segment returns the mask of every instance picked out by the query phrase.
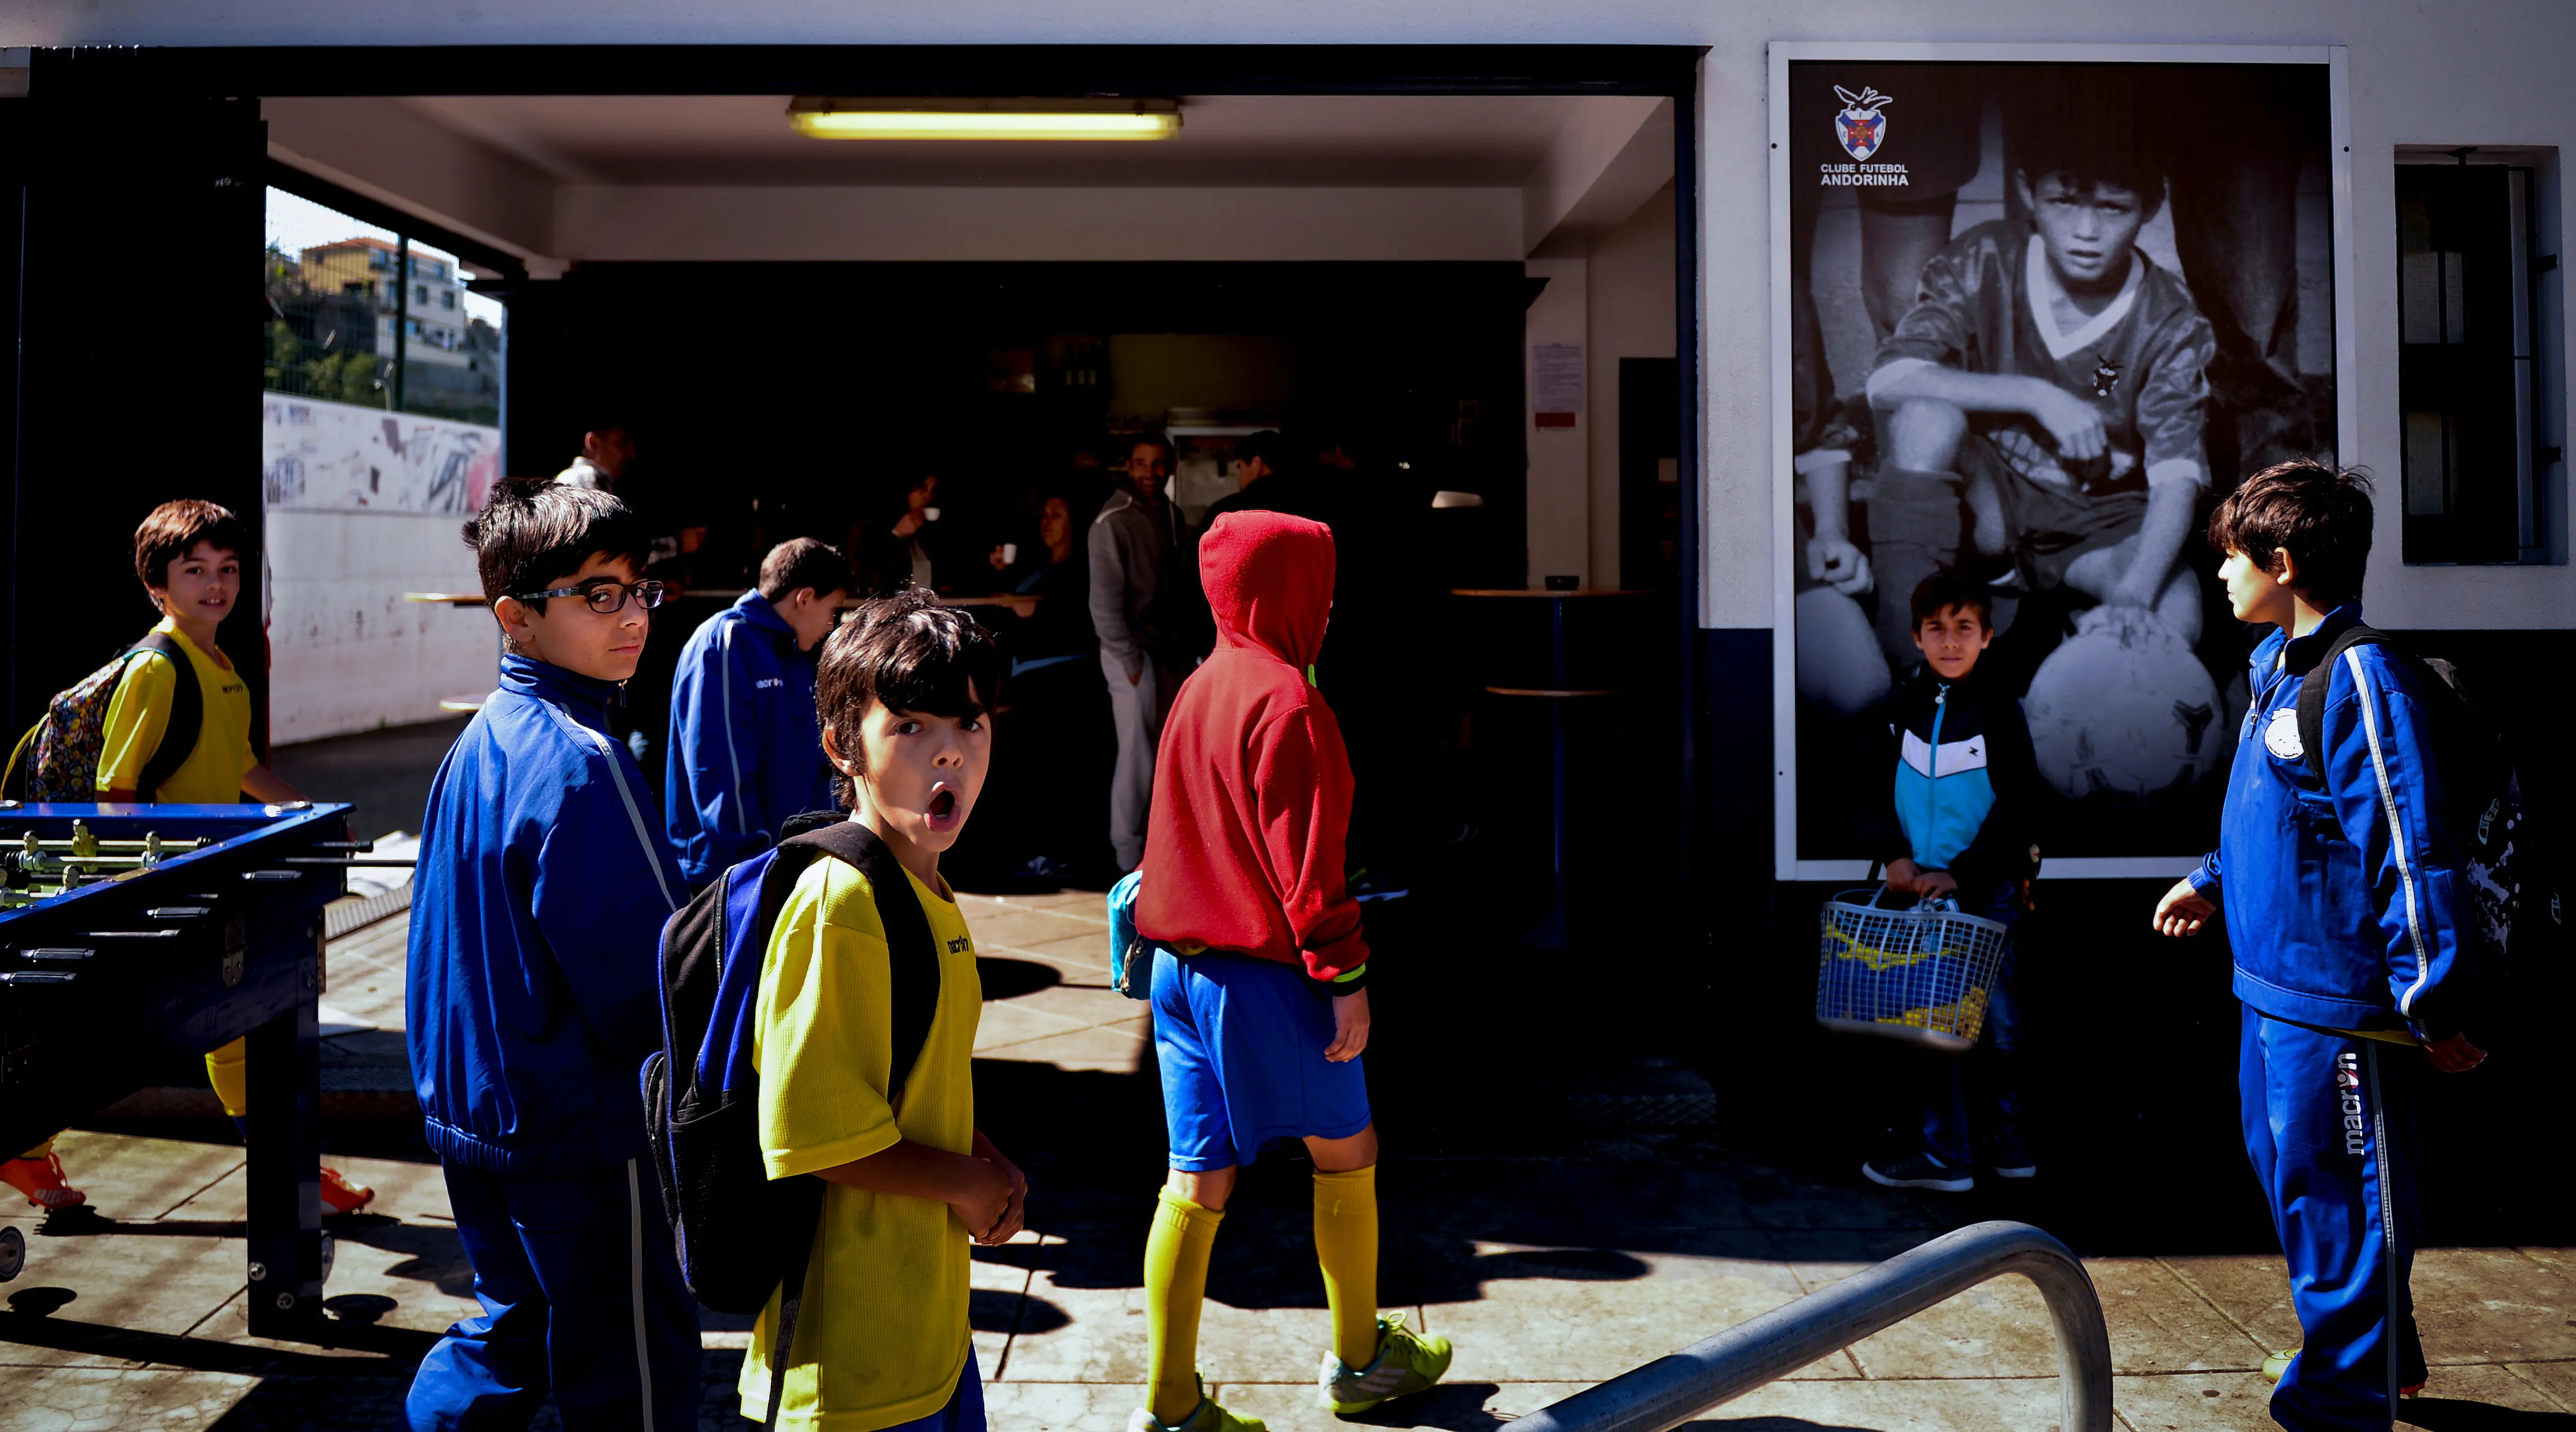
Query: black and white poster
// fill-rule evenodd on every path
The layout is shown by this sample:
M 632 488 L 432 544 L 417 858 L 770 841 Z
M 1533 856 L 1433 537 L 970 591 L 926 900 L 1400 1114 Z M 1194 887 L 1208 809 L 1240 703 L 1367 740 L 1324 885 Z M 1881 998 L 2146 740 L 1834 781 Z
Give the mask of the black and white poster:
M 1782 515 L 1779 863 L 1783 878 L 1857 875 L 1859 812 L 1887 795 L 1878 704 L 1920 663 L 1911 608 L 1917 586 L 1938 571 L 1970 579 L 1991 599 L 1993 640 L 1976 673 L 2019 694 L 2047 789 L 2052 874 L 2165 874 L 2210 844 L 2244 686 L 2245 633 L 2229 616 L 2203 534 L 2212 505 L 2246 474 L 2294 456 L 2333 457 L 2339 447 L 2337 256 L 2343 230 L 2336 52 L 1807 44 L 1773 46 L 1774 409 Z

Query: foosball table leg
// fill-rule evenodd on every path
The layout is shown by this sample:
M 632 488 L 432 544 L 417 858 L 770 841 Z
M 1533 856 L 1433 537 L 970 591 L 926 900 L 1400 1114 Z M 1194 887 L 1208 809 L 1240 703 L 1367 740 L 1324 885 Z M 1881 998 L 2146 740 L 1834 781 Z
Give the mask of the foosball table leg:
M 246 1056 L 248 1084 L 247 1161 L 249 1326 L 254 1335 L 291 1336 L 320 1318 L 325 1267 L 320 1198 L 320 1043 L 318 1013 L 320 935 L 317 921 L 313 956 L 305 962 L 296 1006 L 249 1034 Z

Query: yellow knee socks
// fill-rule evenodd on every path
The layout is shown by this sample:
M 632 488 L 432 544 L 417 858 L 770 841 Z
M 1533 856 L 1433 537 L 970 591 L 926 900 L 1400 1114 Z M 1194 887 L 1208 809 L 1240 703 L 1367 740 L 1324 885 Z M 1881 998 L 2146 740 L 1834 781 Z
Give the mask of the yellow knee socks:
M 221 1048 L 206 1055 L 205 1061 L 209 1082 L 228 1115 L 239 1119 L 247 1112 L 246 1039 L 238 1038 Z
M 1378 1218 L 1373 1166 L 1347 1172 L 1329 1173 L 1318 1169 L 1313 1176 L 1313 1236 L 1333 1321 L 1334 1352 L 1346 1367 L 1356 1370 L 1370 1366 L 1379 1354 L 1377 1314 Z
M 1200 1398 L 1195 1357 L 1208 1268 L 1214 1237 L 1224 1214 L 1201 1207 L 1167 1189 L 1161 1191 L 1146 1250 L 1144 1273 L 1149 1340 L 1150 1411 L 1167 1426 L 1178 1424 L 1195 1410 Z

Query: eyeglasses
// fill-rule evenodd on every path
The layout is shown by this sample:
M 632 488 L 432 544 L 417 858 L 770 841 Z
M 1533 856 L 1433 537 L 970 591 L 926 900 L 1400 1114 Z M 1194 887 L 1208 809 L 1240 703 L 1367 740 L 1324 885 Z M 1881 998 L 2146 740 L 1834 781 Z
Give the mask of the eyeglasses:
M 641 609 L 650 610 L 660 606 L 666 594 L 666 584 L 657 580 L 648 580 L 630 584 L 608 580 L 583 585 L 515 595 L 517 600 L 528 601 L 557 597 L 577 597 L 583 599 L 591 611 L 602 614 L 612 614 L 624 609 L 630 593 Z

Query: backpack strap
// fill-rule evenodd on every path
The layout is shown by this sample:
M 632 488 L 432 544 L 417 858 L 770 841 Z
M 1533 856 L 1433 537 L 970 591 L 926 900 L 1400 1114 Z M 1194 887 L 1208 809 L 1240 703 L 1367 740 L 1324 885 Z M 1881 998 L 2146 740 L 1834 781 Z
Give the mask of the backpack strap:
M 772 1352 L 770 1386 L 763 1432 L 775 1432 L 780 1413 L 806 1276 L 806 1263 L 810 1259 L 812 1236 L 810 1231 L 805 1241 L 803 1253 L 790 1262 L 781 1288 L 778 1333 Z
M 867 875 L 889 950 L 891 1055 L 888 1102 L 897 1104 L 920 1055 L 936 1012 L 942 982 L 938 949 L 928 922 L 904 869 L 878 836 L 861 823 L 844 817 L 803 828 L 782 842 L 770 868 L 768 885 L 783 892 L 775 903 L 764 888 L 764 913 L 772 923 L 795 876 L 778 881 L 781 865 L 800 873 L 816 854 L 830 854 Z M 771 1361 L 771 1382 L 765 1429 L 774 1429 L 780 1414 L 814 1233 L 811 1227 L 789 1262 L 781 1291 L 778 1330 Z M 790 826 L 806 822 L 812 817 L 799 816 Z
M 149 651 L 164 656 L 174 668 L 174 699 L 158 745 L 138 776 L 137 797 L 144 802 L 156 801 L 160 787 L 172 777 L 192 753 L 203 727 L 203 699 L 193 665 L 174 635 L 155 630 L 129 649 L 128 656 Z
M 891 1047 L 889 1104 L 897 1102 L 920 1054 L 936 1011 L 941 983 L 938 950 L 926 915 L 912 893 L 910 878 L 880 838 L 862 823 L 845 818 L 782 843 L 782 847 L 813 845 L 867 874 L 889 950 L 891 998 Z
M 2321 786 L 2327 785 L 2326 757 L 2324 749 L 2323 716 L 2329 693 L 2331 671 L 2350 647 L 2367 644 L 2391 645 L 2384 633 L 2358 621 L 2333 637 L 2313 669 L 2304 677 L 2296 705 L 2296 723 L 2306 764 Z

